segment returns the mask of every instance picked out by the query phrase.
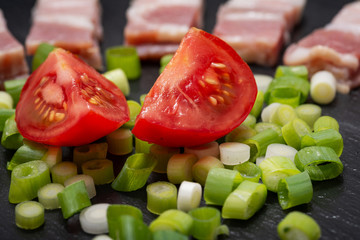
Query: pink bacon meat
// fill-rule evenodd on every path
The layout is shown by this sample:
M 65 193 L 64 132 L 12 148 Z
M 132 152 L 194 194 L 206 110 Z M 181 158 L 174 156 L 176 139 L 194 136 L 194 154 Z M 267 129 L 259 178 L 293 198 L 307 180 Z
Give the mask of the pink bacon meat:
M 344 6 L 328 25 L 321 29 L 316 30 L 296 43 L 289 46 L 284 55 L 283 61 L 287 65 L 306 65 L 311 75 L 318 71 L 325 70 L 332 72 L 337 80 L 337 90 L 343 93 L 347 93 L 353 88 L 360 86 L 360 2 L 354 2 Z
M 8 30 L 5 19 L 0 8 L 0 81 L 2 81 L 24 76 L 28 74 L 28 67 L 25 60 L 24 48 L 12 35 Z
M 217 22 L 214 28 L 213 33 L 221 38 L 231 45 L 247 63 L 256 63 L 260 65 L 271 66 L 275 65 L 278 60 L 280 51 L 284 43 L 289 37 L 289 33 L 301 18 L 303 10 L 305 4 L 305 0 L 296 0 L 292 1 L 282 0 L 230 0 L 222 5 L 218 11 L 217 16 Z
M 38 0 L 33 11 L 33 23 L 26 41 L 26 50 L 29 55 L 33 55 L 40 43 L 46 42 L 65 49 L 79 55 L 86 62 L 98 70 L 102 70 L 102 63 L 99 44 L 99 40 L 101 40 L 103 32 L 101 24 L 101 8 L 98 0 Z
M 141 59 L 157 59 L 166 54 L 170 53 L 174 53 L 177 49 L 183 37 L 191 27 L 200 27 L 202 24 L 202 12 L 203 4 L 202 0 L 134 0 L 126 13 L 127 23 L 124 30 L 125 42 L 126 44 L 135 46 Z

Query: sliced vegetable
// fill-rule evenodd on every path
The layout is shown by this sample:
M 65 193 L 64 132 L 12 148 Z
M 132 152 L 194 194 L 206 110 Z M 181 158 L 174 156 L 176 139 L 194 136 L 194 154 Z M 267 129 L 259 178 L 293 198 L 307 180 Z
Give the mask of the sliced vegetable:
M 258 91 L 262 91 L 264 94 L 267 91 L 268 87 L 273 79 L 274 78 L 268 75 L 260 74 L 254 74 L 254 77 L 257 85 Z
M 0 109 L 0 132 L 3 132 L 5 124 L 5 121 L 10 117 L 15 114 L 15 109 Z
M 252 109 L 250 113 L 251 114 L 257 119 L 260 114 L 263 108 L 264 98 L 264 93 L 262 91 L 258 91 L 255 102 Z
M 280 180 L 278 186 L 278 199 L 281 206 L 283 210 L 299 205 L 308 203 L 312 200 L 313 194 L 313 189 L 312 185 L 311 180 L 307 172 L 302 172 L 302 173 L 287 177 Z
M 230 132 L 230 133 L 225 136 L 225 142 L 242 142 L 256 135 L 256 131 L 252 128 L 243 124 L 242 124 L 236 128 Z
M 188 236 L 184 235 L 173 230 L 159 230 L 153 233 L 153 240 L 169 240 L 167 239 L 176 240 L 188 240 Z
M 217 158 L 212 156 L 207 156 L 209 157 L 204 157 L 200 159 L 193 165 L 192 170 L 193 179 L 197 182 L 201 184 L 203 186 L 205 186 L 205 182 L 207 178 L 209 171 L 214 168 L 224 168 L 224 166 L 222 162 Z
M 155 232 L 161 230 L 174 230 L 185 235 L 189 235 L 192 227 L 193 221 L 192 217 L 186 213 L 182 211 L 174 209 L 171 209 L 164 212 L 154 220 L 150 223 L 149 228 L 152 232 Z
M 124 95 L 122 94 L 121 90 L 95 70 L 86 64 L 78 57 L 62 49 L 58 48 L 51 52 L 43 64 L 35 71 L 30 75 L 23 88 L 19 102 L 16 109 L 16 122 L 20 133 L 27 139 L 49 145 L 60 146 L 78 146 L 90 143 L 106 135 L 115 130 L 129 120 L 129 112 Z
M 156 165 L 154 169 L 152 170 L 155 172 L 162 173 L 166 173 L 167 169 L 168 162 L 171 157 L 176 154 L 179 154 L 180 152 L 180 148 L 170 147 L 163 146 L 155 144 L 153 144 L 150 148 L 150 154 L 152 158 L 156 160 Z
M 73 151 L 73 162 L 77 165 L 79 173 L 80 172 L 81 172 L 81 165 L 87 161 L 97 159 L 105 159 L 107 155 L 108 145 L 105 141 L 101 143 L 95 143 L 79 146 L 74 148 Z
M 343 139 L 340 133 L 337 131 L 333 129 L 328 129 L 324 130 L 310 133 L 302 137 L 301 142 L 301 148 L 303 148 L 311 146 L 322 146 L 331 147 L 336 153 L 339 157 L 340 157 L 343 151 L 344 144 L 343 143 Z
M 98 203 L 100 204 L 95 204 L 86 208 L 81 211 L 79 218 L 80 224 L 83 231 L 90 234 L 99 234 L 108 233 L 107 211 L 107 210 L 110 205 L 111 204 L 105 203 Z
M 206 179 L 204 190 L 204 197 L 206 204 L 213 205 L 223 205 L 226 199 L 231 192 L 244 180 L 238 171 L 220 168 L 214 168 L 210 170 Z
M 294 108 L 293 107 L 286 104 L 281 104 L 274 112 L 271 116 L 269 121 L 271 122 L 269 123 L 274 123 L 278 125 L 283 126 L 289 122 L 297 117 L 297 115 Z
M 13 170 L 11 174 L 11 180 L 9 192 L 9 203 L 18 203 L 31 200 L 37 197 L 38 191 L 40 188 L 50 183 L 50 172 L 48 167 L 46 163 L 40 160 L 37 160 L 17 165 Z
M 295 156 L 298 151 L 294 148 L 288 145 L 284 144 L 281 144 L 276 143 L 268 145 L 265 156 L 265 158 L 268 158 L 276 156 L 281 156 L 286 157 L 293 161 L 294 163 L 294 160 Z
M 124 124 L 124 127 L 129 128 L 133 128 L 135 123 L 135 120 L 138 114 L 140 113 L 141 109 L 141 105 L 137 102 L 132 100 L 128 100 L 127 103 L 129 108 L 130 114 L 130 120 Z
M 18 79 L 8 80 L 4 82 L 4 87 L 6 92 L 8 92 L 11 96 L 14 102 L 14 106 L 16 106 L 20 98 L 20 94 L 23 87 L 27 79 L 25 78 L 20 78 Z
M 261 113 L 261 118 L 262 122 L 270 122 L 271 115 L 272 115 L 281 104 L 276 102 L 275 102 L 273 103 L 272 103 L 265 107 Z
M 90 199 L 96 196 L 96 190 L 94 181 L 92 177 L 88 175 L 82 174 L 78 175 L 76 175 L 67 179 L 64 183 L 64 185 L 65 187 L 73 183 L 80 181 L 84 181 L 86 188 L 87 191 Z
M 1 139 L 1 144 L 4 148 L 9 149 L 18 149 L 19 147 L 23 145 L 23 136 L 20 134 L 15 121 L 15 115 L 12 115 L 12 116 L 8 118 L 5 122 L 5 123 Z
M 114 227 L 113 231 L 109 232 L 110 237 L 113 239 L 125 239 L 146 240 L 152 240 L 152 234 L 147 225 L 142 221 L 138 219 L 131 215 L 120 215 L 117 220 L 117 224 L 114 224 Z
M 323 104 L 328 104 L 332 102 L 335 98 L 336 94 L 336 80 L 334 76 L 331 72 L 327 71 L 319 71 L 312 76 L 311 80 L 311 84 L 310 93 L 311 97 L 316 103 Z
M 220 152 L 219 151 L 219 146 L 218 142 L 214 141 L 202 145 L 189 147 L 185 147 L 184 150 L 185 153 L 191 153 L 196 155 L 198 159 L 208 156 L 220 157 L 219 156 Z
M 50 169 L 54 166 L 62 161 L 62 149 L 61 147 L 51 146 L 46 146 L 48 147 L 47 151 L 44 156 L 43 156 L 41 160 L 45 161 Z
M 181 210 L 182 211 L 187 212 L 198 207 L 199 207 L 201 199 L 202 193 L 202 189 L 200 184 L 195 182 L 183 181 L 180 186 L 178 191 L 177 204 L 177 209 Z
M 309 125 L 312 130 L 316 120 L 320 117 L 322 112 L 321 108 L 317 105 L 313 104 L 303 104 L 299 106 L 295 109 L 297 117 L 303 120 Z
M 72 162 L 68 161 L 64 161 L 57 164 L 52 168 L 51 167 L 51 172 L 52 182 L 57 183 L 64 185 L 64 182 L 68 179 L 76 175 L 77 175 L 77 166 Z
M 337 120 L 332 117 L 328 116 L 322 116 L 315 121 L 314 126 L 314 132 L 316 132 L 327 129 L 333 129 L 337 131 L 339 131 L 339 125 L 337 121 Z
M 11 95 L 8 93 L 4 91 L 0 91 L 0 109 L 12 109 L 14 106 L 14 102 Z
M 234 142 L 226 142 L 219 145 L 220 153 L 220 158 L 223 164 L 226 165 L 230 165 L 232 166 L 240 164 L 245 162 L 249 160 L 250 158 L 250 147 L 247 145 L 242 143 Z
M 156 164 L 156 161 L 149 154 L 141 153 L 137 153 L 128 157 L 122 169 L 116 178 L 111 185 L 114 190 L 121 191 L 126 191 L 126 192 L 138 190 L 144 186 Z
M 295 118 L 282 127 L 282 134 L 284 139 L 287 144 L 294 148 L 298 150 L 301 148 L 301 138 L 307 134 L 311 132 L 311 130 L 308 124 L 304 121 L 298 118 Z
M 104 73 L 103 76 L 115 84 L 122 92 L 125 96 L 129 96 L 130 92 L 130 87 L 129 82 L 124 72 L 121 68 L 117 68 L 112 70 Z
M 201 145 L 218 139 L 231 131 L 243 122 L 251 110 L 256 99 L 257 89 L 253 74 L 248 66 L 230 46 L 220 39 L 199 29 L 191 28 L 184 38 L 177 51 L 146 97 L 142 110 L 137 119 L 133 131 L 134 135 L 140 139 L 165 146 L 178 147 L 184 147 Z
M 107 135 L 106 138 L 108 145 L 108 150 L 111 154 L 118 155 L 125 155 L 131 153 L 133 150 L 133 136 L 130 130 L 125 128 L 120 128 L 116 130 Z
M 279 223 L 277 228 L 278 234 L 281 240 L 307 239 L 311 240 L 315 240 L 320 239 L 321 235 L 321 231 L 320 227 L 314 219 L 308 215 L 297 211 L 293 211 L 286 215 L 286 217 Z
M 261 170 L 257 165 L 252 162 L 247 162 L 234 166 L 233 170 L 235 170 L 239 172 L 245 181 L 246 180 L 254 182 L 259 182 L 259 180 L 261 176 Z
M 42 225 L 43 225 L 45 220 L 44 217 L 44 208 L 41 203 L 40 203 L 33 201 L 26 201 L 20 203 L 16 205 L 15 210 L 15 219 L 16 225 L 20 228 L 27 230 L 32 230 L 38 228 Z
M 287 87 L 289 88 L 277 88 L 272 90 L 269 95 L 268 100 L 268 104 L 275 103 L 279 103 L 292 106 L 293 107 L 295 107 L 299 106 L 302 102 L 301 97 L 302 97 L 301 93 L 298 89 Z
M 239 219 L 246 220 L 252 217 L 264 204 L 266 200 L 267 194 L 267 187 L 263 184 L 257 183 L 245 180 L 227 197 L 223 206 L 222 211 L 222 217 L 228 219 L 228 218 L 233 219 Z
M 184 181 L 192 181 L 193 178 L 192 173 L 192 168 L 194 164 L 197 160 L 198 160 L 196 156 L 197 155 L 184 153 L 185 154 L 176 154 L 172 156 L 169 160 L 167 167 L 167 177 L 170 182 L 174 184 L 179 184 Z
M 97 160 L 92 160 L 85 162 L 82 166 L 82 170 L 83 174 L 91 176 L 93 178 L 95 185 L 100 185 L 107 184 L 113 181 L 114 179 L 113 163 L 111 160 L 105 159 L 95 159 Z
M 319 146 L 312 146 L 301 149 L 296 155 L 295 158 L 295 163 L 298 169 L 302 171 L 307 171 L 311 179 L 311 180 L 318 181 L 326 180 L 330 179 L 335 178 L 341 174 L 343 170 L 343 165 L 341 161 L 333 149 L 329 147 Z
M 57 196 L 58 193 L 64 190 L 64 186 L 62 184 L 56 183 L 48 183 L 39 189 L 37 194 L 38 200 L 43 206 L 46 210 L 47 209 L 51 210 L 60 208 L 60 205 Z
M 279 66 L 276 68 L 275 77 L 276 78 L 284 76 L 295 76 L 305 79 L 303 80 L 308 80 L 308 72 L 307 67 L 303 65 L 298 65 L 300 66 Z
M 169 209 L 176 209 L 177 207 L 177 189 L 175 185 L 171 183 L 162 181 L 158 181 L 160 182 L 155 182 L 148 185 L 146 189 L 147 195 L 147 209 L 151 212 L 158 215 Z
M 268 122 L 259 122 L 254 126 L 254 130 L 258 133 L 259 133 L 267 129 L 269 129 L 269 128 L 274 130 L 280 134 L 278 135 L 282 135 L 281 128 L 281 126 L 277 124 Z
M 153 144 L 149 143 L 145 141 L 143 141 L 135 137 L 134 136 L 135 140 L 135 153 L 150 153 L 150 149 Z
M 32 60 L 32 71 L 34 71 L 45 61 L 51 51 L 52 52 L 55 48 L 56 47 L 52 45 L 47 43 L 41 43 L 37 48 Z
M 69 218 L 75 214 L 80 212 L 83 209 L 92 205 L 88 195 L 84 181 L 78 181 L 64 188 L 64 190 L 57 195 L 61 208 L 64 219 L 68 219 Z

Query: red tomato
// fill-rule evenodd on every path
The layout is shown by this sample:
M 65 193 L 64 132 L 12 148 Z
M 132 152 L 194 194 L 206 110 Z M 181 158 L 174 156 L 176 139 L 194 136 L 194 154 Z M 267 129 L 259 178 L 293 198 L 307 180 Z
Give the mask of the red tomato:
M 138 116 L 133 131 L 134 135 L 139 139 L 165 146 L 175 147 L 200 145 L 217 139 L 225 135 L 241 124 L 250 112 L 255 101 L 257 92 L 257 87 L 252 72 L 248 66 L 230 46 L 220 39 L 199 29 L 192 28 L 185 36 L 176 53 L 156 82 L 146 97 L 141 112 Z
M 76 146 L 86 144 L 98 139 L 119 128 L 121 125 L 129 120 L 129 110 L 124 96 L 120 90 L 112 83 L 106 79 L 100 74 L 77 57 L 70 53 L 62 49 L 57 49 L 50 53 L 46 61 L 35 71 L 29 77 L 21 93 L 20 99 L 16 109 L 16 120 L 17 126 L 21 134 L 26 138 L 34 141 L 51 145 L 64 146 Z

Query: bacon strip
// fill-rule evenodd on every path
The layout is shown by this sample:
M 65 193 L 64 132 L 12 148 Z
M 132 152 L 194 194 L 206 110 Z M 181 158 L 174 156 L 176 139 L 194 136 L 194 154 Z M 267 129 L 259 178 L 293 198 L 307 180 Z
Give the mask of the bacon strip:
M 305 0 L 294 0 L 290 1 L 284 0 L 230 0 L 219 8 L 217 15 L 217 22 L 214 28 L 213 33 L 221 38 L 231 45 L 247 63 L 256 63 L 261 65 L 272 66 L 276 64 L 278 60 L 280 51 L 284 43 L 289 37 L 289 33 L 301 18 L 303 10 L 305 4 Z
M 0 8 L 0 80 L 1 82 L 5 80 L 14 79 L 14 78 L 24 76 L 28 74 L 28 67 L 25 60 L 24 48 L 12 35 L 7 28 L 6 21 Z
M 311 75 L 320 70 L 327 70 L 333 73 L 337 80 L 337 90 L 343 93 L 347 93 L 353 88 L 360 86 L 360 2 L 354 2 L 344 6 L 328 25 L 323 28 L 315 30 L 310 34 L 302 39 L 297 43 L 291 44 L 285 53 L 283 60 L 286 65 L 306 65 Z
M 46 42 L 65 49 L 79 55 L 84 60 L 98 70 L 102 70 L 102 63 L 99 44 L 98 42 L 102 39 L 103 31 L 101 24 L 101 8 L 98 0 L 38 0 L 33 11 L 33 23 L 26 41 L 26 50 L 29 55 L 33 55 L 40 43 Z
M 141 59 L 157 59 L 166 54 L 175 52 L 183 37 L 192 26 L 199 27 L 202 25 L 202 12 L 203 4 L 202 0 L 134 0 L 126 13 L 127 23 L 124 30 L 125 42 L 128 45 L 132 45 L 137 47 L 138 53 Z

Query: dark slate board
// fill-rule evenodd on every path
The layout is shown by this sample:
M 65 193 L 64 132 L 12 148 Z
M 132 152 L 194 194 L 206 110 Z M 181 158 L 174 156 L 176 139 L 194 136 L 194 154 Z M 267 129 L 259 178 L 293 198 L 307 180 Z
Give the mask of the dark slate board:
M 321 227 L 323 239 L 359 239 L 360 223 L 360 212 L 359 208 L 360 196 L 360 132 L 359 127 L 360 107 L 360 88 L 347 95 L 338 94 L 335 101 L 329 105 L 323 107 L 323 114 L 335 117 L 340 122 L 340 131 L 344 139 L 344 152 L 341 158 L 344 164 L 344 171 L 342 175 L 333 180 L 321 182 L 314 182 L 314 197 L 310 204 L 297 207 L 290 210 L 297 210 L 307 213 L 317 220 Z M 0 226 L 0 239 L 89 239 L 93 237 L 81 231 L 77 214 L 68 220 L 64 220 L 60 211 L 46 211 L 45 218 L 45 225 L 36 230 L 30 231 L 21 230 L 15 226 L 14 215 L 14 206 L 8 202 L 8 193 L 10 181 L 10 173 L 6 169 L 6 163 L 11 157 L 13 152 L 0 147 L 0 215 L 2 219 Z M 289 211 L 282 211 L 274 193 L 269 192 L 265 206 L 252 218 L 246 221 L 234 220 L 224 220 L 230 229 L 230 239 L 277 239 L 276 226 Z M 330 21 L 336 13 L 348 0 L 329 1 L 325 0 L 308 0 L 303 19 L 292 35 L 292 40 L 295 41 L 308 34 L 315 29 L 323 26 Z M 102 45 L 102 51 L 107 47 L 121 44 L 123 37 L 123 28 L 126 22 L 125 17 L 125 11 L 128 6 L 128 1 L 122 0 L 103 0 L 103 23 L 105 36 Z M 34 4 L 34 0 L 1 0 L 0 6 L 3 10 L 10 30 L 18 40 L 23 43 L 29 31 L 31 9 Z M 146 211 L 146 195 L 145 188 L 129 193 L 122 193 L 116 192 L 108 185 L 97 187 L 97 196 L 91 201 L 95 204 L 100 202 L 131 204 L 143 210 L 145 223 L 150 223 L 156 216 Z M 143 73 L 141 79 L 131 82 L 131 92 L 130 99 L 138 100 L 140 94 L 147 92 L 151 87 L 158 75 L 158 63 L 150 62 L 142 64 Z M 204 29 L 210 32 L 214 26 L 216 13 L 219 5 L 222 1 L 208 0 L 206 4 Z M 262 73 L 273 74 L 275 69 L 256 66 L 250 66 L 255 73 Z M 109 156 L 114 161 L 117 173 L 125 159 Z M 166 180 L 166 175 L 152 174 L 149 182 L 161 180 Z M 71 159 L 71 149 L 64 148 L 65 159 Z

